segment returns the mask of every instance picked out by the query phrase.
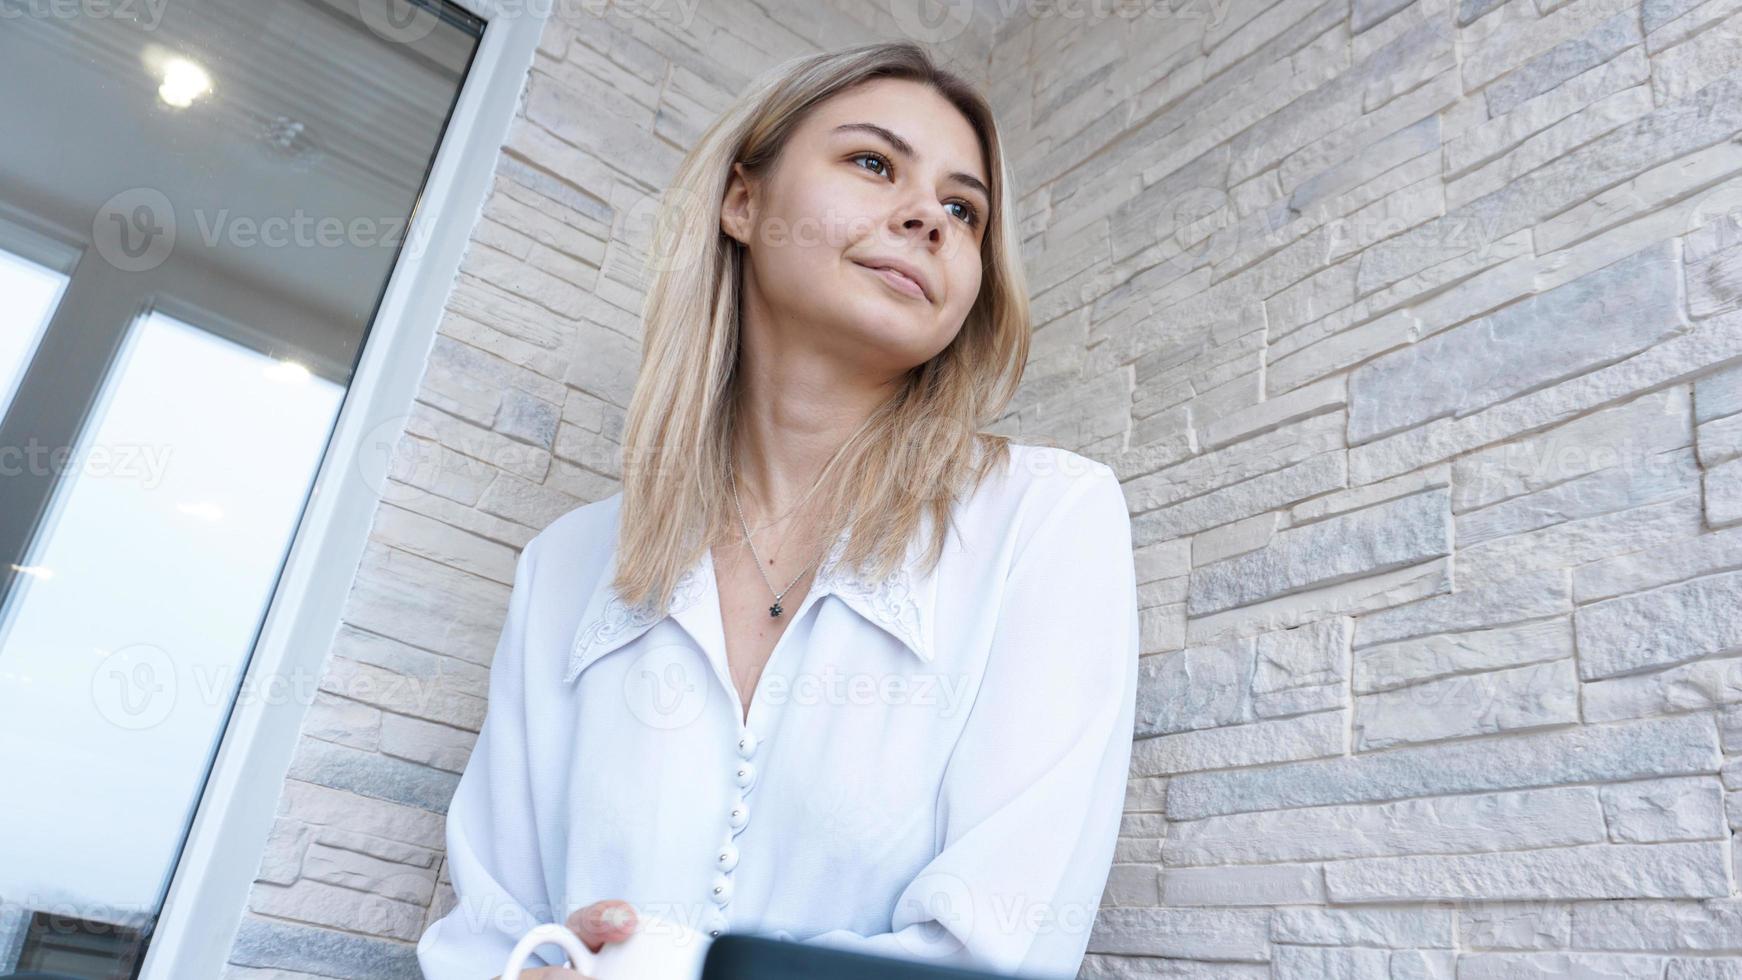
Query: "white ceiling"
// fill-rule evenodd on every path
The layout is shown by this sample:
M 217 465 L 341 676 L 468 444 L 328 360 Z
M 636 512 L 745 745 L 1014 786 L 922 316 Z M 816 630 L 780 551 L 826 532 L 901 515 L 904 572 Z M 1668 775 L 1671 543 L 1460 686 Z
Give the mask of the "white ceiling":
M 177 234 L 170 264 L 192 276 L 223 277 L 257 292 L 264 306 L 301 307 L 312 320 L 331 326 L 331 337 L 286 338 L 325 348 L 356 344 L 394 260 L 394 248 L 365 241 L 316 242 L 314 221 L 329 219 L 384 237 L 404 237 L 396 222 L 411 211 L 474 42 L 463 31 L 440 24 L 410 43 L 391 42 L 359 21 L 356 0 L 170 0 L 84 7 L 130 11 L 135 19 L 94 14 L 10 17 L 0 31 L 0 125 L 0 201 L 49 227 L 87 240 L 106 203 L 119 192 L 142 187 L 161 191 L 173 208 Z M 167 55 L 199 63 L 213 79 L 212 93 L 181 110 L 158 98 L 158 66 Z M 277 248 L 242 237 L 241 219 L 308 222 L 302 242 Z M 52 11 L 69 5 L 32 3 L 26 10 Z

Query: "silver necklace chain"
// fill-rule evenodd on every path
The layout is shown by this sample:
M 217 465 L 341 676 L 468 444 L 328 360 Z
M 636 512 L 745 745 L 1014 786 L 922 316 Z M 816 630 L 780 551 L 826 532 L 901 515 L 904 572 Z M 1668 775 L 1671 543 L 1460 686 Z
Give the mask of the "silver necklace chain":
M 783 597 L 827 552 L 827 547 L 789 583 L 785 589 L 776 591 L 763 568 L 760 557 L 755 548 L 744 516 L 736 489 L 735 478 L 730 459 L 728 459 L 728 475 L 734 501 L 746 542 L 750 549 L 757 568 L 774 597 L 774 602 L 769 608 L 769 617 L 779 617 L 783 611 L 781 601 Z

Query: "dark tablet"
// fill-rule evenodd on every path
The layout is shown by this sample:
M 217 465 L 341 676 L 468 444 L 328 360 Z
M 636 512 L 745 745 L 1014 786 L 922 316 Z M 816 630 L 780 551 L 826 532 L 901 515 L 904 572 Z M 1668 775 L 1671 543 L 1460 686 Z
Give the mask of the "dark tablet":
M 749 933 L 726 933 L 712 941 L 705 958 L 700 980 L 987 980 L 994 977 L 1009 980 L 1014 975 L 926 963 L 916 959 L 896 958 L 777 939 Z

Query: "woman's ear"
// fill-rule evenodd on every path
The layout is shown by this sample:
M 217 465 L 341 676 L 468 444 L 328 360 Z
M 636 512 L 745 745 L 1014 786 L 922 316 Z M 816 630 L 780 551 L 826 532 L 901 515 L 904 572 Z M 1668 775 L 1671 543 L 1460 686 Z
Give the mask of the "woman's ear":
M 752 226 L 753 198 L 751 182 L 744 172 L 741 164 L 734 162 L 722 203 L 720 219 L 722 232 L 742 244 L 746 244 L 750 235 L 749 230 Z

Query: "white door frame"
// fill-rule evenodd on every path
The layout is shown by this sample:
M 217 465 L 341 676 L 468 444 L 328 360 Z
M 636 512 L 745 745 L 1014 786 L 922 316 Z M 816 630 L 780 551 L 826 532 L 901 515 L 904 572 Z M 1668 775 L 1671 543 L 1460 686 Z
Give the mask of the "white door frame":
M 307 696 L 268 696 L 286 685 L 269 683 L 270 678 L 319 679 L 380 500 L 371 467 L 378 471 L 410 412 L 460 262 L 489 191 L 499 152 L 507 137 L 551 5 L 516 0 L 453 0 L 488 23 L 463 86 L 366 343 L 245 675 L 240 696 L 224 732 L 142 965 L 141 980 L 182 980 L 221 977 L 263 856 L 312 690 Z

